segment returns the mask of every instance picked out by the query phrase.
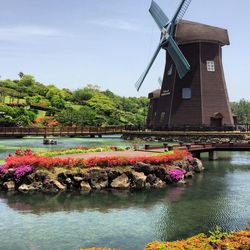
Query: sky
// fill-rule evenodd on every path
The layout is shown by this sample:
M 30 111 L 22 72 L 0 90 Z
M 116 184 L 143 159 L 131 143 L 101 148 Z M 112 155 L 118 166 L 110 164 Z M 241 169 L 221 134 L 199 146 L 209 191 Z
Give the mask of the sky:
M 144 70 L 159 42 L 160 32 L 157 26 L 148 11 L 152 0 L 0 0 L 0 73 L 1 79 L 17 79 L 20 71 L 34 76 L 37 81 L 47 84 L 54 84 L 59 87 L 73 90 L 91 84 L 99 85 L 103 91 L 108 89 L 121 96 L 145 96 L 153 90 L 159 87 L 158 78 L 163 76 L 165 61 L 165 51 L 162 50 L 141 88 L 140 92 L 136 91 L 134 84 Z M 237 101 L 242 98 L 250 99 L 250 83 L 248 74 L 250 63 L 250 34 L 249 30 L 250 0 L 193 0 L 183 19 L 204 23 L 228 29 L 231 45 L 223 47 L 223 63 L 230 101 Z M 170 19 L 174 13 L 181 0 L 156 0 Z

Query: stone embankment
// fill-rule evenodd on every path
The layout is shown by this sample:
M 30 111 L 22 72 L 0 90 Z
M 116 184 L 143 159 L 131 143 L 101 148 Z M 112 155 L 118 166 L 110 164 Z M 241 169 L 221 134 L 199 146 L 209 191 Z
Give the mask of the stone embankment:
M 184 184 L 186 178 L 192 178 L 195 174 L 204 170 L 203 163 L 199 160 L 194 158 L 192 161 L 185 160 L 172 162 L 171 166 L 157 166 L 138 162 L 134 166 L 126 167 L 102 168 L 91 168 L 81 172 L 76 172 L 58 168 L 56 172 L 50 172 L 43 170 L 38 170 L 32 173 L 28 173 L 17 181 L 15 178 L 14 171 L 11 169 L 0 178 L 0 188 L 9 191 L 31 192 L 29 191 L 49 192 L 54 193 L 62 191 L 72 191 L 76 190 L 81 191 L 86 191 L 108 189 L 136 189 L 138 190 L 154 188 L 163 188 L 170 184 L 179 183 Z

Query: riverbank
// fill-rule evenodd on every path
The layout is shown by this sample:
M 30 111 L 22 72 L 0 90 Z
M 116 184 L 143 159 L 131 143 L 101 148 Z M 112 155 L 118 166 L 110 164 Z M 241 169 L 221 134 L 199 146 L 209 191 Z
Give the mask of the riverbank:
M 97 152 L 91 157 L 87 153 L 79 154 L 89 157 L 76 157 L 71 158 L 49 157 L 34 155 L 29 149 L 24 152 L 18 151 L 15 156 L 11 155 L 5 159 L 5 164 L 0 167 L 0 189 L 9 191 L 32 192 L 36 191 L 54 193 L 64 191 L 71 191 L 75 190 L 88 192 L 92 190 L 113 189 L 135 189 L 137 190 L 155 188 L 163 188 L 170 184 L 184 184 L 186 179 L 191 178 L 198 172 L 204 171 L 204 168 L 201 161 L 193 157 L 187 151 L 179 150 L 162 154 L 154 155 L 152 153 L 144 152 L 145 153 L 129 151 L 119 153 L 115 147 L 114 152 Z M 98 158 L 95 154 L 100 154 Z
M 204 249 L 209 250 L 213 250 L 215 249 L 220 250 L 224 249 L 225 250 L 250 250 L 250 233 L 249 229 L 242 231 L 229 233 L 223 232 L 218 226 L 214 231 L 210 232 L 210 236 L 207 236 L 203 233 L 190 237 L 185 240 L 181 240 L 170 242 L 157 242 L 157 241 L 149 243 L 144 250 L 169 250 L 167 249 L 176 250 L 195 249 L 200 250 Z
M 207 236 L 203 233 L 193 236 L 184 240 L 179 240 L 171 242 L 159 242 L 155 241 L 155 242 L 148 243 L 144 250 L 188 250 L 186 249 L 195 250 L 223 250 L 221 249 L 228 250 L 250 250 L 250 232 L 248 229 L 237 232 L 228 233 L 224 232 L 218 227 L 213 231 L 211 231 L 209 236 Z M 117 248 L 80 248 L 80 250 L 121 250 L 123 249 Z

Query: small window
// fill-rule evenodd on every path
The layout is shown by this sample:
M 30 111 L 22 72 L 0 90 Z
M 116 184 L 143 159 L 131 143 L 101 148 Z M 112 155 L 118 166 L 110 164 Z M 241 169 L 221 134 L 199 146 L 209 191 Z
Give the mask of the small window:
M 207 61 L 207 71 L 212 72 L 216 71 L 215 70 L 215 65 L 214 61 Z
M 168 74 L 169 76 L 172 75 L 173 67 L 172 63 L 168 71 Z
M 191 99 L 191 88 L 183 88 L 182 91 L 182 99 Z

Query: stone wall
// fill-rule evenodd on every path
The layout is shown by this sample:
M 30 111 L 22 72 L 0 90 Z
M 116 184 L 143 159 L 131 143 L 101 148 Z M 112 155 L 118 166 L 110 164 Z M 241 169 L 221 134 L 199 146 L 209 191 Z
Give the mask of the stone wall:
M 42 170 L 38 170 L 32 173 L 28 173 L 17 181 L 15 178 L 13 169 L 9 169 L 8 172 L 0 176 L 0 189 L 10 191 L 31 192 L 29 191 L 49 192 L 54 193 L 62 191 L 70 191 L 79 190 L 88 192 L 92 190 L 113 189 L 138 189 L 136 190 L 155 188 L 163 188 L 174 183 L 185 183 L 185 178 L 192 178 L 195 174 L 204 170 L 203 163 L 199 160 L 195 158 L 191 160 L 179 161 L 172 162 L 171 166 L 157 165 L 150 165 L 138 162 L 134 166 L 126 167 L 102 168 L 95 168 L 89 169 L 83 172 L 66 171 L 62 169 L 56 173 Z M 183 173 L 178 180 L 174 179 L 170 172 L 174 170 Z

